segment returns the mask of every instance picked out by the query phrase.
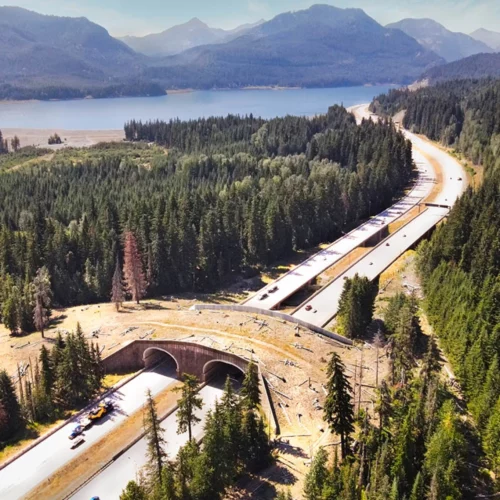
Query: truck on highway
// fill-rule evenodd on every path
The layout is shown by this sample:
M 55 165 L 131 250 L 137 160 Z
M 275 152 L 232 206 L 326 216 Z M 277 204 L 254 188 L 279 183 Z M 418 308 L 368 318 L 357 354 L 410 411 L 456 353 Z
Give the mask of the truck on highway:
M 114 407 L 112 402 L 101 402 L 98 407 L 91 411 L 88 415 L 88 420 L 92 423 L 103 418 L 106 415 L 113 411 Z

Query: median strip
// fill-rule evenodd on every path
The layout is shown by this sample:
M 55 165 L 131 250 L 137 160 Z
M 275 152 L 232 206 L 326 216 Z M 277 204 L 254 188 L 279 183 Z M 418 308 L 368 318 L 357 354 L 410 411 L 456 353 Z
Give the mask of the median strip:
M 122 423 L 97 442 L 63 466 L 27 494 L 25 499 L 56 498 L 68 498 L 72 495 L 92 478 L 97 475 L 119 456 L 127 450 L 143 437 L 143 406 Z M 163 419 L 172 413 L 177 407 L 176 403 L 179 397 L 177 393 L 172 392 L 173 388 L 181 386 L 181 382 L 177 381 L 154 398 L 159 412 Z

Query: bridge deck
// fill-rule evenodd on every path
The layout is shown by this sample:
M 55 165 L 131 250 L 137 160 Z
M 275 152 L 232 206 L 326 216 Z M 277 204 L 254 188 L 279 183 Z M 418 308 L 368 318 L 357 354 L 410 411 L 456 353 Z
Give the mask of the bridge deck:
M 300 320 L 305 321 L 319 327 L 324 327 L 337 313 L 340 298 L 346 277 L 352 278 L 356 274 L 367 277 L 371 280 L 375 279 L 401 255 L 416 243 L 448 214 L 448 210 L 443 208 L 431 207 L 410 222 L 381 243 L 370 252 L 298 308 L 291 316 Z M 310 305 L 311 311 L 305 310 Z
M 414 157 L 419 173 L 418 181 L 408 195 L 391 207 L 334 242 L 325 249 L 314 255 L 245 301 L 242 305 L 271 310 L 277 307 L 285 300 L 312 281 L 318 276 L 351 252 L 382 231 L 416 206 L 432 191 L 436 181 L 434 172 L 430 164 L 421 153 L 415 150 Z M 279 288 L 274 292 L 269 292 L 275 286 Z M 264 299 L 260 299 L 264 294 L 268 295 Z

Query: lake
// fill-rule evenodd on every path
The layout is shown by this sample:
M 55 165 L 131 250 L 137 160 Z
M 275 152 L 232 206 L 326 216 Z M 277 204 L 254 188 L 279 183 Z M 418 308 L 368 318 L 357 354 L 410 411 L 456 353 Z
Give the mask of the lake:
M 289 114 L 307 116 L 326 112 L 329 106 L 336 104 L 342 104 L 347 107 L 368 102 L 376 95 L 386 92 L 393 87 L 385 86 L 316 89 L 276 90 L 212 91 L 199 91 L 155 97 L 60 101 L 0 102 L 0 128 L 22 128 L 84 130 L 104 130 L 121 129 L 126 121 L 131 119 L 146 120 L 181 118 L 185 119 L 232 114 L 252 114 L 265 118 L 272 118 Z

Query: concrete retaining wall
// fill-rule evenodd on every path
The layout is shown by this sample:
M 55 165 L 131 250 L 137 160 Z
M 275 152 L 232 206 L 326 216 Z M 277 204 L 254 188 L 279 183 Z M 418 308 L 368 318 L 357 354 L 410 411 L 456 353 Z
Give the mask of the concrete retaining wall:
M 325 336 L 347 346 L 352 346 L 353 344 L 352 340 L 337 334 L 330 332 L 325 329 L 296 318 L 287 314 L 276 311 L 268 310 L 249 306 L 241 305 L 199 304 L 195 304 L 191 309 L 200 311 L 205 310 L 226 311 L 243 312 L 273 317 L 278 319 L 297 324 L 315 332 Z

